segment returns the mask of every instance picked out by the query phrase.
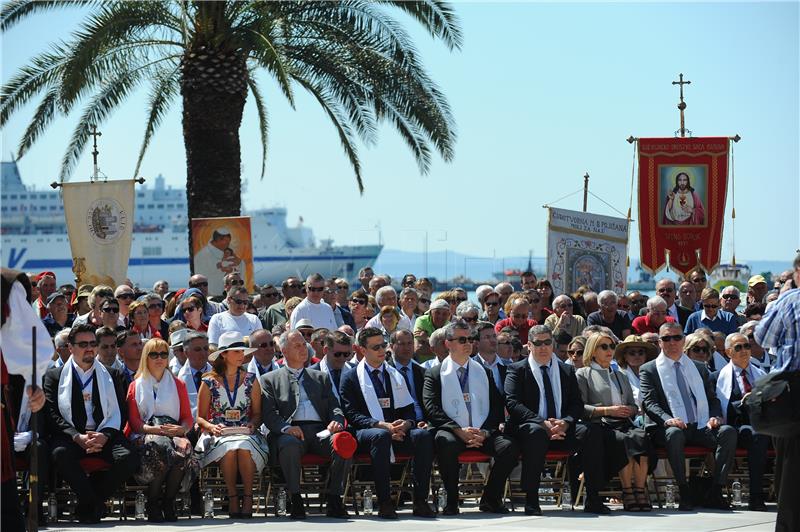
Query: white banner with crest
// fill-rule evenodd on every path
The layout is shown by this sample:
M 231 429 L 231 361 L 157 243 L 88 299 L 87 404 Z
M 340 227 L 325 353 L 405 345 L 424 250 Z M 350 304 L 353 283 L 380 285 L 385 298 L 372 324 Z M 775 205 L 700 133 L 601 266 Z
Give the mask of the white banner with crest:
M 105 181 L 74 183 L 63 183 L 62 188 L 65 215 L 73 262 L 73 270 L 79 280 L 77 284 L 106 285 L 115 287 L 126 280 L 131 249 L 134 215 L 134 200 L 135 196 L 133 180 Z
M 628 221 L 625 219 L 549 207 L 548 230 L 547 264 L 554 293 L 574 294 L 580 286 L 587 286 L 593 291 L 598 292 L 605 289 L 610 289 L 621 295 L 625 292 L 627 272 Z

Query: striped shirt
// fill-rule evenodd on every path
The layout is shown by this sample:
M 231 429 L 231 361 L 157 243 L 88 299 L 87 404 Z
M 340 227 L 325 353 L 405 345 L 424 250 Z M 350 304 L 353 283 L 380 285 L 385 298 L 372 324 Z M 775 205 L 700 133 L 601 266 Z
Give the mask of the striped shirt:
M 794 289 L 787 292 L 776 301 L 766 313 L 756 328 L 754 333 L 756 341 L 765 349 L 774 348 L 777 358 L 771 371 L 792 370 L 800 370 L 800 289 Z

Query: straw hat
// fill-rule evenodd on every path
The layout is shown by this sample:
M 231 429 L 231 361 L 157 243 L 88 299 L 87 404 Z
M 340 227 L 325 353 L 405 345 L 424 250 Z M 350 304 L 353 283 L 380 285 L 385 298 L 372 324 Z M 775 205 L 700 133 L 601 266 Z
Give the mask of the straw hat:
M 232 331 L 221 334 L 218 341 L 218 349 L 209 355 L 208 360 L 212 362 L 223 352 L 234 350 L 243 350 L 245 355 L 255 352 L 257 349 L 248 347 L 248 343 L 244 341 L 244 336 L 240 333 L 236 331 Z
M 615 357 L 619 360 L 623 358 L 627 349 L 636 348 L 644 349 L 647 357 L 649 358 L 653 358 L 658 355 L 659 350 L 656 346 L 649 342 L 643 341 L 641 336 L 635 335 L 629 335 L 615 347 Z

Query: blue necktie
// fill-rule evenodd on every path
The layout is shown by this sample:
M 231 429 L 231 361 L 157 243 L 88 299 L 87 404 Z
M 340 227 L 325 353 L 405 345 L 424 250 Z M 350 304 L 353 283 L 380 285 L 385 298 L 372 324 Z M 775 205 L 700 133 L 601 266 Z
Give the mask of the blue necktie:
M 374 388 L 375 386 L 376 393 L 379 398 L 383 398 L 387 397 L 386 391 L 382 381 L 380 377 L 380 370 L 376 369 L 371 372 L 373 384 Z
M 541 368 L 546 403 L 547 417 L 548 419 L 552 418 L 556 418 L 556 410 L 553 390 L 549 374 L 549 367 L 543 365 L 539 367 Z
M 686 423 L 696 423 L 697 421 L 695 411 L 695 404 L 689 390 L 681 369 L 681 363 L 677 361 L 674 364 L 676 375 L 676 381 L 683 401 L 687 416 Z
M 466 369 L 463 367 L 459 367 L 457 370 L 462 391 L 465 394 L 469 393 L 469 387 L 468 376 L 466 376 Z M 468 419 L 470 428 L 473 424 L 472 422 L 471 401 L 469 402 L 465 402 L 468 414 Z
M 334 384 L 337 390 L 338 390 L 340 386 L 339 387 L 341 373 L 341 369 L 334 369 L 332 370 L 331 371 L 331 376 L 334 382 Z
M 409 367 L 400 367 L 401 374 L 405 381 L 410 394 L 412 395 L 412 398 L 416 400 L 416 396 L 414 388 L 411 384 L 408 373 L 409 371 Z

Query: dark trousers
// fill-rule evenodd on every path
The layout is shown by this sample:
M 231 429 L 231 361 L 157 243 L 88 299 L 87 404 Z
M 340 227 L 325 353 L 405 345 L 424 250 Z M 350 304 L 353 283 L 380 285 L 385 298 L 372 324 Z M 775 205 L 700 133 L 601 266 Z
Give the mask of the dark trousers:
M 777 454 L 775 479 L 778 491 L 778 512 L 775 528 L 776 532 L 795 532 L 800 530 L 800 483 L 800 435 L 789 438 L 775 438 L 774 443 Z
M 748 450 L 748 460 L 750 492 L 751 499 L 755 497 L 763 499 L 763 479 L 767 464 L 769 444 L 769 437 L 759 434 L 753 432 L 752 427 L 746 426 L 738 427 L 738 432 L 737 447 Z
M 522 452 L 522 464 L 521 487 L 528 495 L 538 496 L 540 479 L 548 450 L 576 452 L 581 448 L 588 431 L 586 426 L 579 424 L 569 427 L 564 440 L 550 440 L 547 431 L 544 426 L 537 423 L 526 423 L 519 426 L 517 433 L 519 442 Z M 586 470 L 587 485 L 589 481 L 590 471 Z M 570 467 L 571 474 L 575 475 L 574 467 Z
M 47 442 L 37 438 L 37 446 L 36 444 L 38 463 L 37 465 L 38 469 L 37 473 L 38 479 L 37 488 L 40 506 L 43 502 L 44 496 L 48 491 L 50 483 L 50 463 L 51 461 L 50 448 Z M 14 453 L 15 457 L 22 458 L 30 464 L 30 457 L 33 450 L 31 444 L 23 451 Z
M 723 425 L 716 429 L 712 430 L 706 427 L 699 428 L 696 424 L 691 424 L 685 429 L 670 427 L 656 431 L 654 437 L 657 444 L 662 445 L 666 448 L 669 462 L 678 485 L 686 484 L 685 461 L 684 449 L 687 444 L 701 446 L 715 451 L 715 466 L 713 474 L 713 483 L 719 487 L 725 484 L 734 459 L 737 439 L 737 431 L 733 426 Z
M 324 439 L 317 438 L 316 434 L 327 427 L 322 423 L 309 423 L 298 425 L 304 433 L 304 441 L 287 434 L 282 434 L 276 438 L 278 459 L 290 494 L 296 494 L 300 492 L 301 461 L 302 456 L 309 452 L 322 456 L 331 458 L 329 492 L 332 496 L 339 496 L 343 493 L 346 474 L 350 467 L 351 461 L 343 459 L 340 455 L 333 451 L 332 444 L 332 435 Z
M 9 481 L 3 482 L 0 488 L 0 503 L 2 506 L 2 512 L 0 512 L 0 527 L 4 531 L 24 531 L 26 526 L 19 497 L 17 490 L 16 478 L 12 477 Z
M 138 470 L 140 463 L 139 454 L 131 448 L 130 443 L 121 435 L 109 438 L 101 452 L 89 454 L 75 442 L 63 436 L 57 436 L 53 441 L 52 458 L 59 476 L 65 480 L 77 495 L 79 507 L 84 510 L 98 506 L 104 502 L 134 473 Z M 110 470 L 93 474 L 91 481 L 82 469 L 79 461 L 87 457 L 96 457 L 109 462 Z
M 516 442 L 498 433 L 494 433 L 485 439 L 481 448 L 473 449 L 495 457 L 483 494 L 483 498 L 494 501 L 501 501 L 505 484 L 510 473 L 517 464 L 519 453 L 519 448 Z M 448 505 L 458 505 L 459 463 L 459 454 L 467 449 L 466 444 L 455 434 L 447 430 L 438 430 L 435 436 L 435 445 L 439 469 L 448 497 Z
M 414 486 L 414 500 L 426 500 L 429 493 L 433 454 L 433 434 L 427 430 L 415 428 L 409 431 L 403 441 L 393 441 L 389 431 L 379 428 L 360 429 L 356 433 L 359 453 L 369 453 L 373 469 L 374 479 L 378 501 L 382 502 L 390 500 L 390 447 L 396 453 L 411 454 L 412 462 Z

